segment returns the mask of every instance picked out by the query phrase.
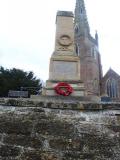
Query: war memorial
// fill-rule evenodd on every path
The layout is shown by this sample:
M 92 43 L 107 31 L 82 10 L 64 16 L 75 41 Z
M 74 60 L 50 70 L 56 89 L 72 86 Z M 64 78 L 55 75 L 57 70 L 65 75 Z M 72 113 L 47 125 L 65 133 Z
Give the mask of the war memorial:
M 113 70 L 109 70 L 107 74 L 103 77 L 99 50 L 98 49 L 98 36 L 96 32 L 95 38 L 91 37 L 87 19 L 84 1 L 82 0 L 76 0 L 76 4 L 75 15 L 70 11 L 58 11 L 56 17 L 56 30 L 55 47 L 54 51 L 51 55 L 49 69 L 49 79 L 46 81 L 46 85 L 43 89 L 42 95 L 35 95 L 28 99 L 20 98 L 17 99 L 13 98 L 0 98 L 0 160 L 120 160 L 120 114 L 119 91 L 119 77 Z M 107 102 L 101 101 L 102 94 L 111 97 L 111 101 Z

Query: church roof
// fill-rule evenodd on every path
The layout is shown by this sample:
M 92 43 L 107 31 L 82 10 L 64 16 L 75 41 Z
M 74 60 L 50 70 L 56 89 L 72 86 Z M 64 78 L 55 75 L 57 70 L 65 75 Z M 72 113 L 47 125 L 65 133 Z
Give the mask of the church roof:
M 119 78 L 120 80 L 120 75 L 117 73 L 111 68 L 110 68 L 104 76 L 103 78 L 109 77 L 110 78 L 114 78 L 112 77 L 116 78 Z

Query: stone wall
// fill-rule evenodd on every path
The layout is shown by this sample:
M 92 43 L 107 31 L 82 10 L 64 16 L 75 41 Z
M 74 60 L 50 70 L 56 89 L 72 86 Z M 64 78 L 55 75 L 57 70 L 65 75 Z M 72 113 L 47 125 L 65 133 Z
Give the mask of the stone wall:
M 77 43 L 79 47 L 80 58 L 80 62 L 81 66 L 80 71 L 81 79 L 84 83 L 87 93 L 87 95 L 95 95 L 99 96 L 100 94 L 100 86 L 99 86 L 101 74 L 100 71 L 101 70 L 100 65 L 102 65 L 98 63 L 102 63 L 99 61 L 100 57 L 99 52 L 98 52 L 96 44 L 92 42 L 89 38 L 85 37 L 86 38 L 81 37 L 79 38 L 77 37 L 75 41 L 76 41 L 76 45 Z
M 31 106 L 34 104 L 30 100 L 27 107 L 23 107 L 18 106 L 16 100 L 16 107 L 9 105 L 14 103 L 10 100 L 8 106 L 2 105 L 0 107 L 0 160 L 119 160 L 120 154 L 120 112 L 117 108 L 117 110 L 85 111 L 80 111 L 74 103 L 74 109 L 75 110 L 71 110 L 69 106 L 70 104 L 66 104 L 66 108 L 61 107 L 61 109 L 55 104 L 47 103 L 48 106 L 45 107 L 43 103 L 39 103 L 39 107 Z M 54 106 L 52 109 L 52 105 Z

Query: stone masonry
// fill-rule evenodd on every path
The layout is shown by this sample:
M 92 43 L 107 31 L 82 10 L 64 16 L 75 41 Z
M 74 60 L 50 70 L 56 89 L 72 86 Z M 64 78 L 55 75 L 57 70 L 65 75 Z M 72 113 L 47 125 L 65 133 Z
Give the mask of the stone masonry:
M 102 73 L 101 60 L 99 51 L 98 40 L 98 36 L 96 32 L 95 37 L 95 38 L 92 37 L 90 33 L 90 29 L 88 21 L 85 7 L 84 0 L 76 0 L 75 17 L 75 41 L 76 51 L 80 58 L 80 63 L 81 65 L 80 70 L 81 80 L 84 82 L 87 95 L 93 95 L 100 96 L 100 82 L 102 77 Z
M 43 103 L 39 103 L 36 101 L 37 107 L 32 106 L 35 105 L 35 100 L 34 102 L 25 100 L 26 106 L 28 107 L 23 107 L 21 101 L 9 100 L 6 106 L 0 106 L 0 160 L 119 160 L 120 154 L 120 110 L 104 110 L 100 111 L 88 110 L 87 112 L 78 110 L 73 110 L 63 107 L 61 103 L 61 110 L 57 105 L 57 103 L 51 103 L 47 104 L 47 106 Z M 76 105 L 66 103 L 66 107 L 71 105 L 75 109 Z M 52 108 L 52 104 L 54 104 L 54 109 Z M 16 106 L 14 105 L 16 102 Z M 17 105 L 19 104 L 19 108 Z M 21 108 L 20 106 L 21 102 Z
M 56 92 L 54 91 L 54 87 L 60 82 L 66 82 L 70 84 L 73 88 L 74 90 L 72 94 L 69 96 L 75 96 L 84 97 L 85 95 L 84 89 L 84 85 L 82 81 L 80 79 L 80 59 L 78 55 L 77 55 L 75 51 L 74 38 L 74 31 L 73 14 L 72 12 L 64 11 L 59 11 L 57 12 L 56 23 L 56 31 L 55 46 L 55 50 L 52 55 L 50 61 L 49 74 L 49 78 L 47 82 L 46 81 L 46 86 L 43 91 L 43 95 L 56 96 Z

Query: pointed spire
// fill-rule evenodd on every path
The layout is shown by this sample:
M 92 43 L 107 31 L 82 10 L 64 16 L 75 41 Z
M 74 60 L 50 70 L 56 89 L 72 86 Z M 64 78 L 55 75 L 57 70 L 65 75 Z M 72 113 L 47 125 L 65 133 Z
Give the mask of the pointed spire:
M 78 31 L 79 30 L 78 32 L 80 36 L 83 35 L 87 36 L 88 35 L 90 34 L 90 30 L 88 22 L 87 17 L 85 6 L 84 0 L 76 0 L 75 15 L 75 29 L 76 27 Z
M 95 37 L 95 38 L 97 46 L 99 45 L 99 41 L 98 43 L 99 39 L 98 34 L 96 30 Z

